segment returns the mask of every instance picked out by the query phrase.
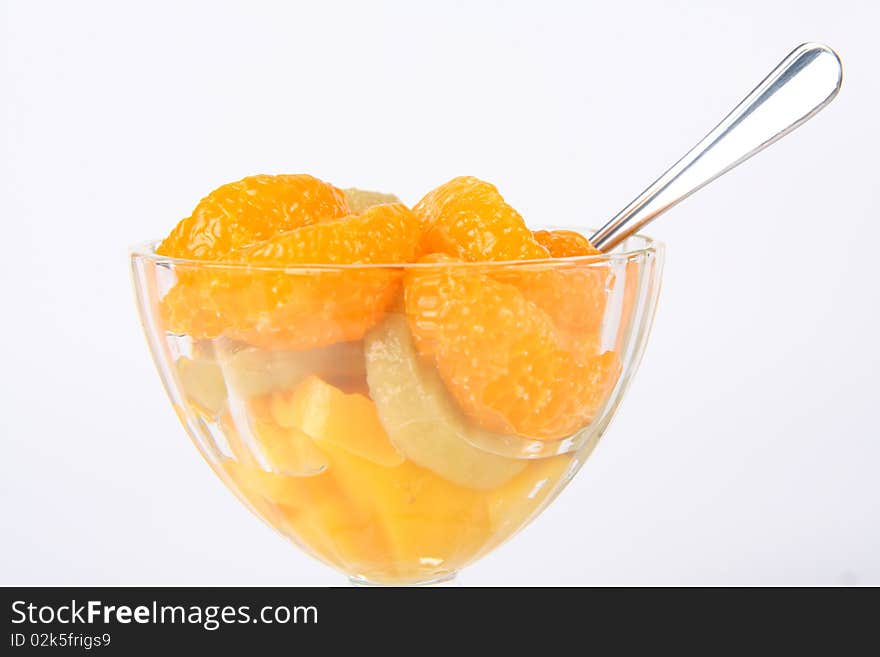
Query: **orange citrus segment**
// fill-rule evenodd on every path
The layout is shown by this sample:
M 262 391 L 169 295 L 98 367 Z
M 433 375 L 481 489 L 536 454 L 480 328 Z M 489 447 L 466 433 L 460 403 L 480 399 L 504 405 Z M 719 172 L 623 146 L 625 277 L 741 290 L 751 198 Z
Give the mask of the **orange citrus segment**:
M 411 260 L 416 250 L 415 244 L 420 230 L 419 222 L 408 208 L 400 203 L 374 205 L 360 214 L 311 225 L 277 235 L 255 246 L 236 252 L 235 261 L 253 265 L 346 264 L 400 263 Z
M 619 360 L 612 352 L 583 361 L 567 350 L 550 316 L 536 304 L 526 299 L 517 286 L 498 281 L 474 268 L 458 266 L 456 261 L 441 255 L 427 256 L 423 261 L 438 263 L 438 268 L 411 268 L 405 276 L 405 307 L 417 348 L 422 355 L 433 359 L 442 378 L 461 408 L 487 430 L 512 433 L 543 440 L 557 439 L 569 435 L 589 422 L 603 402 L 619 371 Z
M 349 212 L 343 193 L 331 185 L 309 175 L 301 174 L 255 175 L 221 186 L 200 201 L 190 217 L 183 219 L 157 249 L 158 254 L 186 258 L 220 260 L 237 249 L 269 239 L 280 233 L 328 219 L 346 216 Z
M 551 271 L 538 273 L 521 272 L 517 284 L 526 297 L 548 312 L 571 350 L 582 357 L 594 356 L 597 351 L 609 288 L 612 281 L 608 267 L 595 263 L 577 261 L 565 264 L 555 263 Z M 587 238 L 577 232 L 567 230 L 535 231 L 534 238 L 547 249 L 553 258 L 600 255 L 600 251 L 594 248 Z
M 398 288 L 399 272 L 392 269 L 372 268 L 341 270 L 313 268 L 282 270 L 270 267 L 322 264 L 340 265 L 408 262 L 414 257 L 421 227 L 414 215 L 402 203 L 373 206 L 360 215 L 313 224 L 280 234 L 255 246 L 237 250 L 229 258 L 252 267 L 216 269 L 177 267 L 178 283 L 163 299 L 162 312 L 169 331 L 189 334 L 193 338 L 214 337 L 224 334 L 259 347 L 298 350 L 360 339 L 368 328 L 377 322 L 393 299 Z
M 519 213 L 504 201 L 503 197 L 493 185 L 473 177 L 458 177 L 431 191 L 412 210 L 426 225 L 421 247 L 424 253 L 442 253 L 467 261 L 499 261 L 546 258 L 549 252 L 536 241 Z
M 424 253 L 441 253 L 466 261 L 529 260 L 594 255 L 599 253 L 585 237 L 573 231 L 563 230 L 531 232 L 523 219 L 503 198 L 496 188 L 490 184 L 473 177 L 460 177 L 452 180 L 429 193 L 413 209 L 426 226 L 421 246 Z M 606 299 L 607 268 L 576 262 L 572 264 L 528 267 L 495 271 L 492 275 L 520 288 L 526 298 L 545 311 L 561 331 L 560 341 L 582 359 L 596 355 Z
M 550 257 L 557 258 L 576 256 L 598 255 L 602 253 L 592 245 L 586 237 L 574 231 L 568 230 L 556 230 L 550 231 L 542 230 L 533 232 L 534 239 L 548 250 Z

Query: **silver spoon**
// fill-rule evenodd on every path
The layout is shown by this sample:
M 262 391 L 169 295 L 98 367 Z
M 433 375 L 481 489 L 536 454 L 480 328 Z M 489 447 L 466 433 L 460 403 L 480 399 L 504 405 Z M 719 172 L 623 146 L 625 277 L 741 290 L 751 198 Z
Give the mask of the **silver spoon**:
M 840 59 L 833 49 L 820 44 L 806 43 L 795 48 L 760 84 L 693 148 L 590 238 L 594 246 L 604 252 L 609 251 L 660 214 L 803 124 L 832 101 L 839 91 L 842 79 L 842 68 Z

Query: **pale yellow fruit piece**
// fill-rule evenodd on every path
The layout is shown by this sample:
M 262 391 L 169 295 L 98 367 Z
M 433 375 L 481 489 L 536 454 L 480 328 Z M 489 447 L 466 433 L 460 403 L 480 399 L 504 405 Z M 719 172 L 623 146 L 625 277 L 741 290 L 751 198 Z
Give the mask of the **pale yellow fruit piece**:
M 291 393 L 277 393 L 273 394 L 271 410 L 275 423 L 281 427 L 298 430 L 310 436 L 319 446 L 328 445 L 337 447 L 384 467 L 393 467 L 402 464 L 405 458 L 392 444 L 379 420 L 375 406 L 367 397 L 358 393 L 348 394 L 314 376 L 309 376 Z
M 344 382 L 362 380 L 365 375 L 362 342 L 343 342 L 324 347 L 299 351 L 270 350 L 247 346 L 217 344 L 218 359 L 231 390 L 240 397 L 254 397 L 270 393 L 277 390 L 290 390 L 310 375 L 315 375 L 325 380 Z
M 237 413 L 227 411 L 220 417 L 220 425 L 233 456 L 244 465 L 270 473 L 304 477 L 309 477 L 325 471 L 328 466 L 328 458 L 315 444 L 309 436 L 296 429 L 280 427 L 272 419 L 270 409 L 271 397 L 265 396 L 253 399 L 239 406 Z
M 420 360 L 416 352 L 406 320 L 401 314 L 387 316 L 384 322 L 370 331 L 364 339 L 368 386 L 382 423 L 392 442 L 407 458 L 453 483 L 476 489 L 491 489 L 505 483 L 524 469 L 525 462 L 489 453 L 474 447 L 469 438 L 484 431 L 468 423 L 456 406 L 434 368 Z
M 182 391 L 187 401 L 195 406 L 199 412 L 212 418 L 217 417 L 222 410 L 227 398 L 227 391 L 221 369 L 213 359 L 198 357 L 192 359 L 187 357 L 180 357 L 176 362 L 179 380 Z
M 396 195 L 379 192 L 362 190 L 355 188 L 350 188 L 342 190 L 346 201 L 352 214 L 361 214 L 366 210 L 376 205 L 400 203 L 400 199 Z

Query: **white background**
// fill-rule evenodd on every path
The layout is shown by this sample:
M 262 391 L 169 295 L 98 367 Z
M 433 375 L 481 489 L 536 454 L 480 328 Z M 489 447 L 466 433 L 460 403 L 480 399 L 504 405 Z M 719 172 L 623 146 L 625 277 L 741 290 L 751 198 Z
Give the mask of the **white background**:
M 395 191 L 408 202 L 452 176 L 468 173 L 489 179 L 534 224 L 599 225 L 705 133 L 798 42 L 823 41 L 839 50 L 845 65 L 844 89 L 833 105 L 792 135 L 659 219 L 649 232 L 668 243 L 667 267 L 657 323 L 641 370 L 599 450 L 557 502 L 525 532 L 463 575 L 466 584 L 880 584 L 880 432 L 877 427 L 880 215 L 877 123 L 880 95 L 876 34 L 880 13 L 874 2 L 496 2 L 376 3 L 284 2 L 192 3 L 44 2 L 5 2 L 3 97 L 6 144 L 3 150 L 0 280 L 0 437 L 0 584 L 328 584 L 343 580 L 272 534 L 223 488 L 188 441 L 161 389 L 136 317 L 125 254 L 129 244 L 162 235 L 216 185 L 257 172 L 310 172 L 338 184 Z

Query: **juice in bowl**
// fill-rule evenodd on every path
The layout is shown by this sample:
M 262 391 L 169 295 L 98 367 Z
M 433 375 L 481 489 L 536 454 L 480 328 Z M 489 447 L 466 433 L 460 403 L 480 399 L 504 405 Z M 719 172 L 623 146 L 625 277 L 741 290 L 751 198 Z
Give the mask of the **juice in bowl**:
M 133 275 L 142 322 L 163 382 L 183 425 L 215 472 L 255 514 L 305 551 L 359 583 L 422 584 L 442 581 L 504 542 L 538 515 L 579 469 L 606 428 L 642 355 L 659 293 L 663 246 L 643 236 L 631 237 L 611 253 L 600 253 L 576 230 L 533 231 L 492 185 L 471 177 L 457 178 L 433 190 L 411 209 L 391 195 L 340 189 L 307 175 L 252 176 L 216 189 L 163 240 L 132 249 Z

